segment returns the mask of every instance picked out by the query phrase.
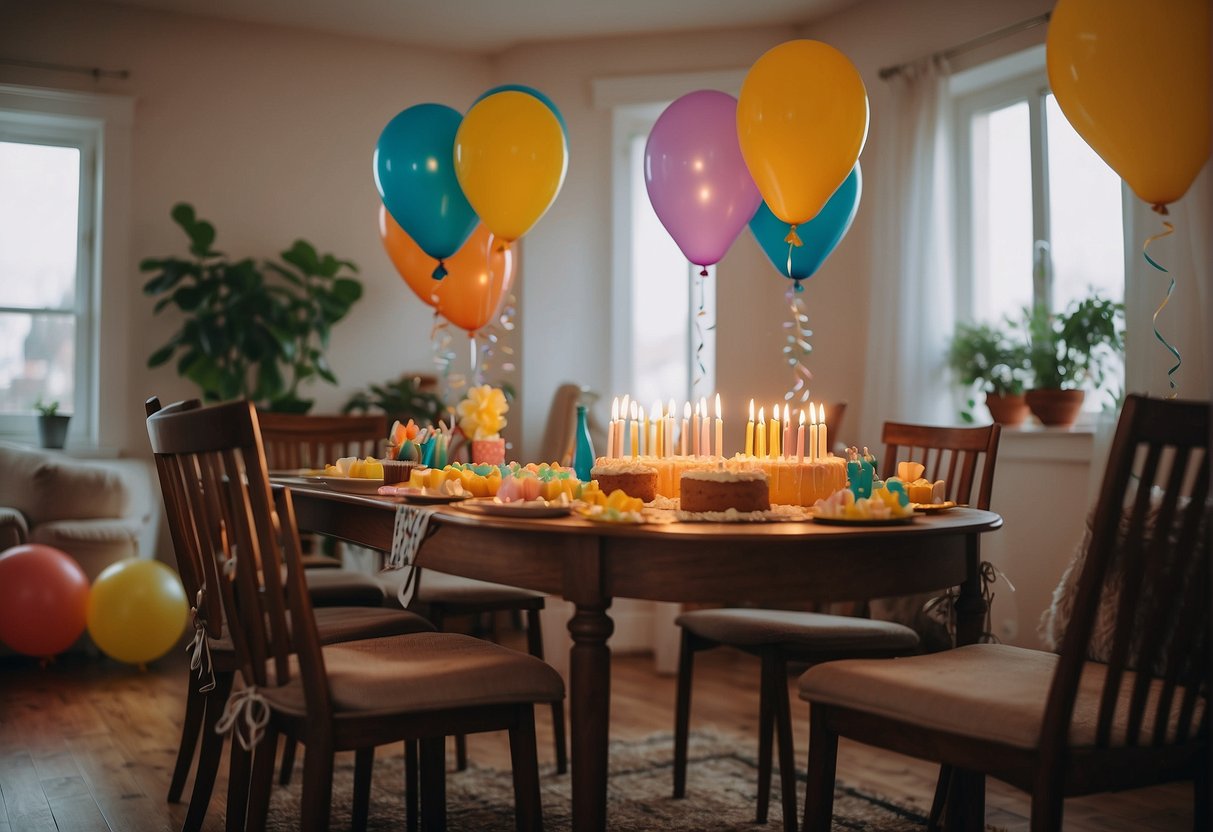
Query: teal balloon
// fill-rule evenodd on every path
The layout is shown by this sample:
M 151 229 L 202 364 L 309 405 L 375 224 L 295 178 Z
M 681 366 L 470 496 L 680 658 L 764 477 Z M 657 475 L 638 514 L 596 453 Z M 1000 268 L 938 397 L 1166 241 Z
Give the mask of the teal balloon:
M 855 218 L 862 191 L 862 175 L 858 161 L 852 171 L 813 219 L 796 227 L 796 231 L 802 242 L 801 247 L 791 246 L 785 240 L 792 227 L 776 217 L 764 201 L 749 224 L 750 230 L 773 265 L 784 276 L 797 281 L 804 280 L 815 274 L 846 234 Z M 789 270 L 789 249 L 791 250 Z
M 490 89 L 483 93 L 475 100 L 474 104 L 496 93 L 506 91 L 517 91 L 533 96 L 539 100 L 554 114 L 558 121 L 567 142 L 568 136 L 567 125 L 560 111 L 552 100 L 546 95 L 538 90 L 528 86 L 517 84 L 505 84 Z
M 462 247 L 480 221 L 464 195 L 456 178 L 453 155 L 454 139 L 463 117 L 454 109 L 441 104 L 427 103 L 408 108 L 393 118 L 381 132 L 375 147 L 373 165 L 376 188 L 387 210 L 406 233 L 430 256 L 439 260 L 452 256 Z

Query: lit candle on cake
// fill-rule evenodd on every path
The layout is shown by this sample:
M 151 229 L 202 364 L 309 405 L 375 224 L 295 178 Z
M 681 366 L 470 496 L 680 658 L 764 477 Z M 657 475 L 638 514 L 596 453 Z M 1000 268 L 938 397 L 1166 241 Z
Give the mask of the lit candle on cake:
M 639 426 L 637 420 L 637 407 L 635 401 L 631 401 L 629 406 L 630 426 L 630 451 L 633 458 L 637 457 L 639 453 Z
M 700 406 L 696 402 L 692 422 L 692 440 L 691 442 L 693 454 L 696 456 L 700 455 L 700 418 L 701 420 Z
M 691 409 L 690 401 L 684 402 L 684 413 L 682 421 L 680 439 L 679 454 L 685 457 L 688 453 L 688 431 L 690 427 Z
M 716 456 L 723 457 L 723 432 L 722 411 L 720 395 L 716 393 L 715 402 L 716 417 L 715 422 L 715 450 Z
M 707 456 L 711 456 L 711 424 L 706 397 L 701 397 L 701 407 L 702 413 L 700 446 L 702 455 Z
M 780 442 L 780 417 L 779 404 L 773 405 L 773 415 L 769 427 L 768 447 L 767 449 L 769 458 L 778 458 L 780 450 L 779 444 Z
M 809 417 L 810 421 L 809 436 L 809 457 L 810 461 L 815 461 L 815 457 L 818 445 L 818 433 L 817 412 L 814 403 L 809 403 Z
M 660 401 L 656 401 L 650 413 L 650 417 L 648 425 L 647 437 L 648 445 L 648 455 L 657 457 L 661 457 L 661 447 L 660 443 L 662 432 L 659 427 L 662 417 Z
M 805 413 L 802 408 L 799 413 L 799 426 L 797 430 L 796 455 L 799 463 L 804 463 L 804 457 L 805 421 Z
M 766 456 L 766 426 L 764 409 L 760 407 L 757 427 L 755 436 L 756 438 L 755 456 L 760 458 Z
M 664 446 L 667 456 L 674 456 L 673 428 L 675 404 L 672 398 L 669 401 L 665 416 L 664 425 Z
M 790 405 L 785 405 L 783 412 L 784 419 L 783 422 L 783 432 L 781 450 L 781 456 L 791 456 L 792 439 L 790 415 Z
M 754 420 L 755 416 L 754 407 L 754 400 L 751 399 L 749 405 L 749 418 L 746 426 L 745 443 L 745 456 L 750 457 L 754 456 Z
M 611 416 L 611 420 L 608 427 L 608 440 L 607 457 L 612 458 L 618 456 L 618 440 L 617 436 L 619 415 L 619 400 L 617 396 L 612 401 Z
M 818 406 L 819 420 L 818 445 L 816 452 L 816 458 L 823 460 L 828 456 L 828 440 L 824 404 Z

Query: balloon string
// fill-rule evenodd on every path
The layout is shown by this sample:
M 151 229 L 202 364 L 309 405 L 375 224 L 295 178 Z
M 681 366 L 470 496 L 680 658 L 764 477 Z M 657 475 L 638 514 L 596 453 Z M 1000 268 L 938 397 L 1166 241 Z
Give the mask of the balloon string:
M 697 312 L 694 317 L 695 335 L 695 365 L 697 371 L 692 381 L 692 388 L 693 392 L 703 381 L 707 372 L 704 364 L 702 355 L 705 348 L 705 334 L 702 319 L 706 317 L 705 300 L 705 280 L 697 281 L 699 288 L 699 300 Z
M 1154 312 L 1152 318 L 1154 336 L 1175 359 L 1175 364 L 1168 369 L 1167 374 L 1171 392 L 1168 398 L 1175 398 L 1177 394 L 1177 384 L 1173 376 L 1182 364 L 1181 354 L 1161 333 L 1158 326 L 1158 318 L 1170 301 L 1176 285 L 1175 277 L 1170 275 L 1170 282 L 1165 296 Z M 1163 220 L 1164 231 L 1147 238 L 1143 245 L 1143 256 L 1147 263 L 1155 269 L 1169 275 L 1169 271 L 1149 255 L 1148 249 L 1152 242 L 1174 234 L 1174 226 L 1171 222 Z M 1164 207 L 1160 214 L 1167 213 Z
M 783 350 L 787 363 L 792 370 L 793 382 L 784 397 L 787 402 L 797 398 L 802 404 L 810 399 L 810 385 L 813 375 L 804 362 L 812 350 L 812 346 L 809 340 L 813 333 L 808 327 L 808 318 L 804 311 L 803 301 L 798 286 L 788 288 L 785 296 L 790 313 L 790 320 L 786 321 L 782 325 L 786 332 L 786 342 Z
M 511 292 L 506 298 L 501 310 L 496 319 L 490 322 L 477 333 L 482 336 L 480 340 L 480 354 L 478 368 L 478 378 L 493 378 L 496 374 L 499 384 L 503 377 L 514 372 L 517 368 L 514 359 L 515 351 L 506 339 L 506 334 L 512 332 L 515 328 L 516 307 L 517 303 L 516 296 Z M 500 356 L 500 365 L 495 364 Z

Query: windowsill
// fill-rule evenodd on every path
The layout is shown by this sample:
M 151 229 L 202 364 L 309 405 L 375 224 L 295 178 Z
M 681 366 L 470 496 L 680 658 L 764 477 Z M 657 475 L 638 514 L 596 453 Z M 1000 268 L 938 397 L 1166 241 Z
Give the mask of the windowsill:
M 22 435 L 0 435 L 0 442 L 33 450 L 61 454 L 78 459 L 117 459 L 121 457 L 120 449 L 116 448 L 81 445 L 74 445 L 69 442 L 68 447 L 61 449 L 47 449 L 42 447 L 34 436 Z
M 1048 427 L 1034 423 L 1011 427 L 1004 426 L 1001 434 L 999 458 L 1003 460 L 1014 461 L 1038 461 L 1058 463 L 1088 465 L 1092 462 L 1098 425 L 1093 422 L 1085 422 L 1069 427 Z

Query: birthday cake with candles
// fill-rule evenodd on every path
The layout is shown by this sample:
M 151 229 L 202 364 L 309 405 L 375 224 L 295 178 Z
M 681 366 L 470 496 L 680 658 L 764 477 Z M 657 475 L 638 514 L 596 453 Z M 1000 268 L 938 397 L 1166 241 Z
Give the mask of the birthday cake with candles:
M 695 513 L 710 512 L 723 512 L 731 509 L 741 512 L 769 511 L 771 507 L 768 478 L 764 472 L 753 468 L 729 469 L 723 462 L 712 468 L 685 471 L 681 477 L 680 507 L 682 511 Z

